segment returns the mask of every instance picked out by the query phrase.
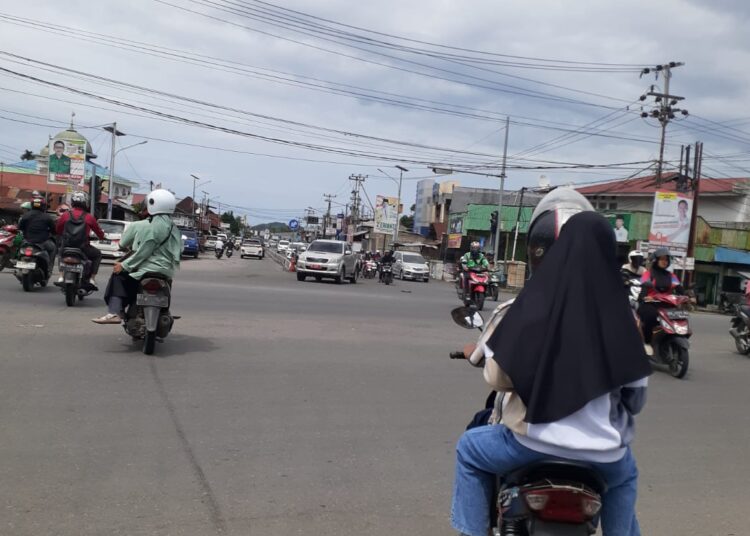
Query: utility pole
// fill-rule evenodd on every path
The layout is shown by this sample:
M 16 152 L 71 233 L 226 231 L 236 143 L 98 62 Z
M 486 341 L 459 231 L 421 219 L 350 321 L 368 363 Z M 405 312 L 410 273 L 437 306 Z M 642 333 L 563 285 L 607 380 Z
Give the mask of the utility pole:
M 515 226 L 515 233 L 512 252 L 512 261 L 515 261 L 515 257 L 519 232 L 520 220 L 523 207 L 523 201 L 526 187 L 522 187 L 521 189 L 517 215 Z
M 494 258 L 495 268 L 496 270 L 499 257 L 499 248 L 502 225 L 502 213 L 503 207 L 504 187 L 506 175 L 507 151 L 508 147 L 509 125 L 509 117 L 506 115 L 506 120 L 504 146 L 501 172 L 500 177 L 500 185 L 498 203 L 498 213 L 497 224 L 494 248 Z
M 113 122 L 111 126 L 104 127 L 104 130 L 110 132 L 112 137 L 111 142 L 111 150 L 109 175 L 110 175 L 108 192 L 107 219 L 112 219 L 112 209 L 115 181 L 115 166 L 116 144 L 116 138 L 119 136 L 123 136 L 126 134 L 117 130 L 117 123 Z M 93 191 L 96 188 L 89 188 Z
M 325 201 L 328 203 L 326 215 L 324 219 L 323 234 L 323 239 L 327 239 L 327 230 L 331 215 L 331 206 L 332 200 L 337 196 L 332 194 L 324 194 L 323 196 Z
M 353 173 L 349 178 L 350 181 L 354 181 L 355 185 L 352 191 L 352 201 L 351 216 L 352 222 L 356 229 L 360 221 L 362 213 L 361 208 L 360 187 L 367 177 L 360 174 L 355 175 Z
M 702 162 L 703 154 L 703 142 L 696 142 L 695 147 L 694 163 L 692 187 L 693 191 L 693 203 L 691 219 L 691 225 L 686 258 L 685 263 L 687 262 L 687 258 L 694 258 L 695 254 L 695 239 L 697 231 L 697 219 Z M 695 267 L 688 275 L 688 285 L 693 283 Z M 686 158 L 686 167 L 688 162 Z
M 397 205 L 397 216 L 396 223 L 394 231 L 394 236 L 393 240 L 394 244 L 398 241 L 398 236 L 400 228 L 401 210 L 400 212 L 401 204 L 401 195 L 403 175 L 404 172 L 408 172 L 409 170 L 399 165 L 394 166 L 399 169 L 400 173 L 398 184 Z
M 670 84 L 673 68 L 683 66 L 684 62 L 671 62 L 649 68 L 644 68 L 640 73 L 641 78 L 644 74 L 655 73 L 658 80 L 659 73 L 663 73 L 664 85 L 663 92 L 655 91 L 656 85 L 651 85 L 650 90 L 639 98 L 644 102 L 648 96 L 654 97 L 654 102 L 657 106 L 650 112 L 642 111 L 641 116 L 643 118 L 652 117 L 658 119 L 661 125 L 660 148 L 659 158 L 657 163 L 656 180 L 657 185 L 661 184 L 662 179 L 666 133 L 666 129 L 669 122 L 675 119 L 677 114 L 680 113 L 684 116 L 688 116 L 688 111 L 683 109 L 675 108 L 679 101 L 685 100 L 683 97 L 670 94 Z

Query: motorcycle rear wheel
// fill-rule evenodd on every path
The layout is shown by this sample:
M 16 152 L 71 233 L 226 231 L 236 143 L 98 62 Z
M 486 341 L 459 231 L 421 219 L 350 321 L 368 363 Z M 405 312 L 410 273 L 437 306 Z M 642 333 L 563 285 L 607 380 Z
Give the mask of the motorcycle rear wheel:
M 28 273 L 27 274 L 23 274 L 21 280 L 23 289 L 26 293 L 32 291 L 34 285 L 33 282 L 32 274 Z
M 742 355 L 750 355 L 750 338 L 746 335 L 735 339 L 736 348 L 738 353 Z
M 71 284 L 67 284 L 64 289 L 66 306 L 70 307 L 74 306 L 76 302 L 76 290 L 75 285 Z
M 143 341 L 143 353 L 146 355 L 151 355 L 154 353 L 156 341 L 156 333 L 152 332 L 146 331 Z

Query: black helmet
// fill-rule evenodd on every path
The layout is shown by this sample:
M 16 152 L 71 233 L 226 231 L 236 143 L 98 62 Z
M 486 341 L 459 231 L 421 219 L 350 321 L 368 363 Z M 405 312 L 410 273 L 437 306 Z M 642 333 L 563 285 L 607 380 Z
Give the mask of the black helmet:
M 583 211 L 594 211 L 593 207 L 585 197 L 575 190 L 565 187 L 559 187 L 545 196 L 535 208 L 530 221 L 527 242 L 527 253 L 529 266 L 532 273 L 541 262 L 545 254 L 559 236 L 561 229 L 571 216 Z
M 42 212 L 46 211 L 47 205 L 46 200 L 42 197 L 34 197 L 31 203 L 31 208 L 35 210 L 42 211 Z
M 667 266 L 671 265 L 671 254 L 670 250 L 666 247 L 659 247 L 654 251 L 652 255 L 654 264 L 656 263 L 660 257 L 667 257 L 668 261 L 668 265 Z

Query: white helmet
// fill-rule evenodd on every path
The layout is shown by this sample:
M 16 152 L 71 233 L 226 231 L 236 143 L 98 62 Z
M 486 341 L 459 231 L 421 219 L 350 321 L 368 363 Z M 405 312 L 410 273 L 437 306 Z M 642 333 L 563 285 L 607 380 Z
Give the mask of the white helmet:
M 85 192 L 81 191 L 77 191 L 72 193 L 71 198 L 71 205 L 75 207 L 86 208 L 88 205 L 88 196 Z
M 158 189 L 149 193 L 146 199 L 147 212 L 152 216 L 160 214 L 165 214 L 169 215 L 173 214 L 176 206 L 176 200 L 174 194 L 167 190 L 163 189 Z

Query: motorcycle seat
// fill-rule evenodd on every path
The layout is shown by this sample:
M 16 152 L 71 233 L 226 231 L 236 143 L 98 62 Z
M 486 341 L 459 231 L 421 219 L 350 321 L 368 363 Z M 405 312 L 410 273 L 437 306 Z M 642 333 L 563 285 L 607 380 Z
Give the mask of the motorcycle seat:
M 148 279 L 150 278 L 163 280 L 168 281 L 172 280 L 170 278 L 161 273 L 151 272 L 150 272 L 143 275 L 142 279 Z
M 77 248 L 69 247 L 64 247 L 62 253 L 63 256 L 77 256 L 85 259 L 85 255 L 81 249 Z
M 583 462 L 556 460 L 543 460 L 520 468 L 506 475 L 504 482 L 510 486 L 517 486 L 541 480 L 558 480 L 576 482 L 586 485 L 602 495 L 607 489 L 607 483 L 594 467 Z

